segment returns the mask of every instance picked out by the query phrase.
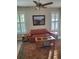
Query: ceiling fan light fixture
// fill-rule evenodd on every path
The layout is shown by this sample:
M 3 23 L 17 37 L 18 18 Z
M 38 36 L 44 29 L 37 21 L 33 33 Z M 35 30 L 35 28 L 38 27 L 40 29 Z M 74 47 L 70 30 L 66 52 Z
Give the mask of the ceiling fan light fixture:
M 36 7 L 37 10 L 41 9 L 37 7 Z
M 40 3 L 40 0 L 38 2 L 36 1 L 32 1 L 37 5 L 35 6 L 38 11 L 39 8 L 39 11 L 42 7 L 43 9 L 48 7 L 45 6 L 53 4 L 53 2 L 43 3 L 45 4 Z

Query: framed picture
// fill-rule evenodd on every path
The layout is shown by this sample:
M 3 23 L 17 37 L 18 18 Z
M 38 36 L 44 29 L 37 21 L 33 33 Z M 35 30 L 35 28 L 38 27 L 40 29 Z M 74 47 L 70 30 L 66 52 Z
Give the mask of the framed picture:
M 45 25 L 45 15 L 34 15 L 32 16 L 33 18 L 33 25 Z

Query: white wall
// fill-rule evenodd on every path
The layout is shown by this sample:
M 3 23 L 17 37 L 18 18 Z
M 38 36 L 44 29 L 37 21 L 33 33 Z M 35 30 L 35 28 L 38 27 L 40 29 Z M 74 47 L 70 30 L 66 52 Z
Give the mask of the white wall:
M 33 8 L 17 8 L 17 13 L 19 14 L 23 13 L 21 14 L 25 14 L 25 19 L 27 32 L 28 32 L 32 29 L 36 29 L 45 28 L 49 30 L 51 29 L 51 15 L 52 13 L 59 12 L 61 10 L 58 8 L 56 8 L 44 9 L 39 12 L 38 10 L 34 10 Z M 45 25 L 35 26 L 33 26 L 32 14 L 33 15 L 40 15 L 38 14 L 43 15 L 45 15 Z

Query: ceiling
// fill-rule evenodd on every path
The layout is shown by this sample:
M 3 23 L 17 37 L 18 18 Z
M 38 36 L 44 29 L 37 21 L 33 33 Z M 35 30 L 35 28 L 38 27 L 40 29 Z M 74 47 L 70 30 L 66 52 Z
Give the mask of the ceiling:
M 17 0 L 17 6 L 21 6 L 28 7 L 35 6 L 35 3 L 34 5 L 33 0 L 22 0 Z M 61 7 L 61 0 L 40 0 L 41 3 L 53 2 L 53 4 L 51 5 L 46 6 L 48 7 Z M 40 1 L 38 0 L 34 0 L 35 1 Z

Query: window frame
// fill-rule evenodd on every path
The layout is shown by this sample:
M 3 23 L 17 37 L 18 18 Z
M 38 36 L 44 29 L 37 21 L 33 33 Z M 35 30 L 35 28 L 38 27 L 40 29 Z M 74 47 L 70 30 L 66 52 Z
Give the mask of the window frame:
M 59 13 L 52 13 L 51 20 L 51 29 L 53 32 L 57 32 L 59 35 L 59 31 L 60 27 L 59 29 L 60 24 Z M 52 27 L 53 24 L 54 27 Z M 55 27 L 57 26 L 57 28 Z M 58 24 L 59 25 L 57 25 L 57 24 Z
M 24 25 L 24 30 L 22 27 L 23 23 L 25 25 L 25 21 L 21 21 L 22 18 L 20 17 L 25 14 L 19 14 L 16 16 L 19 17 L 19 22 L 17 17 L 17 21 L 17 34 L 25 34 L 26 30 L 26 27 Z M 20 26 L 19 33 L 18 30 L 18 24 Z

